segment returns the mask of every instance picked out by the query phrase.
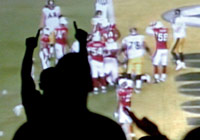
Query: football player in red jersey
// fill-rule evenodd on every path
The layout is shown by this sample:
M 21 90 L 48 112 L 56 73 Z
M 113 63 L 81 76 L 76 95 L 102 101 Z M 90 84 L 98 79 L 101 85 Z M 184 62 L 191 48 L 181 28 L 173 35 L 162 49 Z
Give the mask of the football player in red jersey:
M 106 82 L 104 68 L 104 64 L 103 51 L 105 47 L 105 43 L 101 41 L 101 37 L 100 36 L 96 34 L 96 35 L 92 37 L 92 41 L 88 42 L 87 46 L 89 61 L 91 69 L 93 82 L 93 90 L 94 94 L 98 94 L 99 90 L 100 87 L 102 91 L 102 93 L 106 93 Z
M 116 91 L 117 95 L 118 104 L 117 109 L 114 115 L 116 116 L 114 117 L 118 117 L 118 121 L 124 131 L 125 135 L 126 133 L 127 140 L 132 140 L 132 137 L 135 137 L 135 134 L 133 132 L 133 126 L 132 128 L 133 123 L 132 119 L 125 113 L 123 109 L 124 107 L 129 108 L 131 107 L 131 100 L 133 92 L 133 81 L 130 76 L 129 78 L 128 75 L 123 75 L 123 76 L 118 78 L 118 86 Z
M 56 42 L 55 46 L 56 62 L 57 63 L 60 58 L 63 57 L 66 52 L 66 51 L 68 44 L 67 35 L 68 37 L 68 27 L 67 25 L 68 23 L 65 17 L 61 16 L 59 18 L 59 27 L 55 28 L 55 42 Z
M 42 35 L 40 39 L 40 50 L 39 54 L 42 65 L 42 69 L 46 69 L 46 68 L 50 67 L 50 62 L 51 54 L 53 53 L 53 49 L 50 45 L 50 40 L 49 38 L 50 32 L 49 28 L 43 28 L 43 30 L 41 32 Z
M 164 82 L 166 79 L 167 74 L 166 73 L 167 70 L 168 54 L 167 42 L 168 38 L 168 30 L 160 21 L 156 21 L 156 22 L 151 23 L 151 25 L 146 28 L 146 30 L 147 34 L 154 35 L 155 37 L 156 43 L 156 47 L 155 52 L 153 56 L 153 60 L 154 72 L 155 83 L 162 82 Z M 162 67 L 161 74 L 159 74 L 159 66 L 161 66 Z
M 118 77 L 118 64 L 117 55 L 119 51 L 119 48 L 117 42 L 116 42 L 120 35 L 117 29 L 112 27 L 112 25 L 110 25 L 105 28 L 101 30 L 101 36 L 102 36 L 106 46 L 104 50 L 104 65 L 106 76 L 107 81 L 109 85 L 113 86 L 116 82 L 116 80 Z

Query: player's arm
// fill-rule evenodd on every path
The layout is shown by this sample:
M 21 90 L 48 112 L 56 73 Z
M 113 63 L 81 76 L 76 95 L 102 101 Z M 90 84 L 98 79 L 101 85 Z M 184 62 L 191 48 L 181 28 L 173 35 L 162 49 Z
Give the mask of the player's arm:
M 121 35 L 120 31 L 116 28 L 115 29 L 115 33 L 117 37 L 116 38 L 117 41 L 121 36 Z
M 145 51 L 151 56 L 152 55 L 151 51 L 146 42 L 144 42 L 144 45 L 143 43 Z
M 127 108 L 124 108 L 125 113 L 131 117 L 134 122 L 135 122 L 138 127 L 148 134 L 152 136 L 163 136 L 167 139 L 164 140 L 168 140 L 168 138 L 162 134 L 161 133 L 158 129 L 157 125 L 145 117 L 141 120 L 137 118 L 137 116 L 131 111 Z
M 45 27 L 45 23 L 46 17 L 43 11 L 42 12 L 40 21 L 40 25 L 39 28 L 44 28 Z
M 151 25 L 146 28 L 146 33 L 149 35 L 154 35 L 153 27 Z
M 21 75 L 22 85 L 21 89 L 22 103 L 26 110 L 26 108 L 31 102 L 33 96 L 35 96 L 34 94 L 36 90 L 35 88 L 35 84 L 33 79 L 32 78 L 31 74 L 33 61 L 32 62 L 33 57 L 33 53 L 35 48 L 36 48 L 40 30 L 39 29 L 36 37 L 31 37 L 26 39 L 26 49 L 24 57 L 22 62 Z
M 127 63 L 128 62 L 126 50 L 127 45 L 122 43 L 122 45 L 120 49 L 118 50 L 117 55 L 118 56 L 122 54 L 125 56 L 125 60 L 124 58 L 122 61 L 118 59 L 117 59 L 119 64 L 121 64 L 122 65 Z
M 84 71 L 86 75 L 85 74 L 86 78 L 86 82 L 88 82 L 87 92 L 89 92 L 93 90 L 92 83 L 92 79 L 90 73 L 91 73 L 90 68 L 90 66 L 88 60 L 87 44 L 87 41 L 88 33 L 85 31 L 81 29 L 78 29 L 76 22 L 74 21 L 75 34 L 75 38 L 79 41 L 80 45 L 80 47 L 79 54 L 82 60 L 82 65 L 85 69 L 82 70 Z

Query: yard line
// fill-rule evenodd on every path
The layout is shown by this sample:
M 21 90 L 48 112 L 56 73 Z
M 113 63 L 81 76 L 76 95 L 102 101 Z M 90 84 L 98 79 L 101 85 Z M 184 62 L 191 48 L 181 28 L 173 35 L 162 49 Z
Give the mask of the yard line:
M 200 88 L 182 88 L 178 90 L 183 92 L 186 91 L 193 91 L 191 92 L 196 91 L 200 91 Z

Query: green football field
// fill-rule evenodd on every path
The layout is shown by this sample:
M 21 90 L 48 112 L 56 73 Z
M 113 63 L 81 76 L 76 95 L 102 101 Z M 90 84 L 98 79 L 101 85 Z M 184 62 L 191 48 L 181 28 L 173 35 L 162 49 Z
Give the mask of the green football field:
M 0 55 L 1 56 L 0 63 L 0 131 L 4 132 L 4 136 L 0 136 L 0 140 L 8 140 L 12 139 L 13 135 L 17 129 L 26 119 L 24 111 L 21 116 L 16 116 L 13 111 L 13 108 L 17 105 L 21 103 L 20 92 L 20 74 L 21 64 L 25 49 L 25 38 L 35 35 L 40 23 L 41 12 L 46 0 L 1 0 L 0 3 L 0 47 L 1 48 Z M 61 7 L 62 14 L 68 18 L 69 26 L 69 40 L 70 46 L 74 39 L 73 21 L 77 21 L 78 27 L 82 28 L 89 32 L 90 32 L 90 20 L 94 13 L 94 0 L 59 0 L 55 3 Z M 103 94 L 95 95 L 90 95 L 88 105 L 91 110 L 101 113 L 111 118 L 116 105 L 115 96 L 114 92 L 109 92 L 107 95 Z M 40 60 L 38 54 L 39 48 L 37 48 L 34 54 L 35 60 L 35 69 L 36 83 L 38 82 L 39 74 L 41 70 Z M 6 90 L 7 92 L 6 96 L 1 93 Z M 112 88 L 108 91 L 113 91 Z M 66 111 L 67 113 L 67 106 Z
M 13 108 L 17 105 L 21 104 L 20 89 L 21 85 L 20 74 L 21 64 L 25 49 L 25 38 L 35 35 L 39 27 L 42 9 L 45 4 L 46 0 L 0 0 L 0 49 L 1 47 L 0 55 L 1 59 L 0 60 L 0 140 L 11 140 L 18 127 L 26 121 L 26 117 L 23 111 L 20 116 L 16 116 L 13 111 Z M 200 114 L 193 114 L 183 111 L 180 106 L 185 102 L 196 99 L 195 97 L 185 96 L 179 92 L 179 87 L 182 87 L 182 84 L 188 84 L 182 81 L 183 79 L 177 82 L 176 80 L 176 76 L 183 75 L 193 72 L 199 72 L 199 63 L 197 68 L 190 67 L 185 70 L 176 72 L 174 63 L 170 62 L 168 66 L 168 77 L 166 82 L 159 84 L 150 84 L 150 86 L 145 85 L 141 94 L 134 94 L 131 108 L 136 115 L 141 118 L 145 116 L 149 118 L 158 124 L 159 128 L 164 134 L 168 135 L 171 140 L 180 140 L 187 131 L 195 127 L 188 125 L 187 120 L 191 117 L 200 117 Z M 140 33 L 145 34 L 145 28 L 152 20 L 161 20 L 169 29 L 169 46 L 172 42 L 172 32 L 170 24 L 162 19 L 162 14 L 167 11 L 180 7 L 195 5 L 199 5 L 199 0 L 175 0 L 171 2 L 164 0 L 113 0 L 114 4 L 117 26 L 120 30 L 121 36 L 120 40 L 128 34 L 128 29 L 133 26 L 138 28 Z M 69 44 L 71 45 L 74 40 L 74 36 L 73 21 L 76 21 L 79 27 L 89 32 L 91 31 L 91 19 L 94 14 L 94 4 L 95 0 L 55 0 L 57 5 L 61 7 L 62 14 L 68 18 L 69 26 Z M 89 94 L 88 99 L 88 108 L 93 111 L 108 117 L 114 120 L 113 113 L 115 110 L 117 105 L 114 87 L 108 87 L 108 93 L 95 95 Z M 185 53 L 198 53 L 199 56 L 199 40 L 200 36 L 198 33 L 199 28 L 189 27 L 187 30 L 187 40 L 185 44 Z M 34 55 L 35 61 L 35 81 L 38 85 L 39 75 L 42 69 L 38 53 L 39 53 L 39 46 L 35 51 Z M 150 57 L 145 58 L 144 72 L 152 76 L 153 69 Z M 152 51 L 154 47 L 154 38 L 146 35 L 147 43 Z M 134 133 L 136 132 L 137 138 L 146 134 L 134 126 Z M 2 137 L 1 134 L 2 130 L 4 132 Z

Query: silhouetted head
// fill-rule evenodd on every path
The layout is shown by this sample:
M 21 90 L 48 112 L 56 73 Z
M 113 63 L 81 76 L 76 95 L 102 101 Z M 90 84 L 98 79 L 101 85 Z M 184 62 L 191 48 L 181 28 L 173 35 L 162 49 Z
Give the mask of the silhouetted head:
M 41 91 L 42 89 L 45 95 L 48 91 L 48 95 L 49 94 L 55 90 L 56 74 L 56 69 L 54 67 L 50 67 L 50 68 L 45 69 L 41 72 L 40 77 L 40 82 L 39 84 Z
M 200 127 L 199 127 L 197 128 L 196 128 L 188 132 L 184 138 L 184 140 L 200 140 Z
M 58 75 L 57 79 L 58 79 L 56 83 L 60 93 L 59 94 L 61 93 L 60 97 L 62 97 L 66 96 L 66 98 L 71 99 L 75 100 L 75 105 L 82 104 L 83 108 L 85 103 L 86 105 L 86 101 L 88 93 L 88 92 L 92 90 L 92 79 L 91 79 L 89 63 L 84 59 L 82 57 L 79 53 L 70 53 L 68 54 L 67 54 L 59 60 L 58 64 L 56 66 L 56 70 L 57 68 Z

